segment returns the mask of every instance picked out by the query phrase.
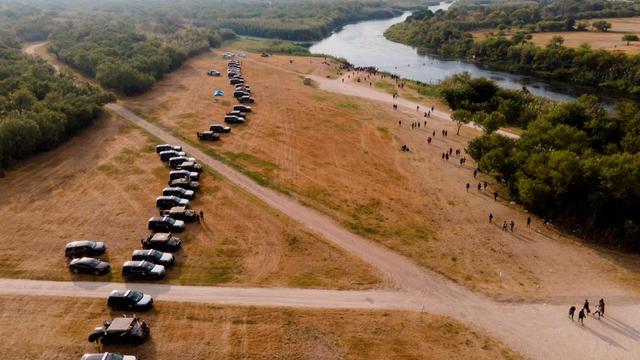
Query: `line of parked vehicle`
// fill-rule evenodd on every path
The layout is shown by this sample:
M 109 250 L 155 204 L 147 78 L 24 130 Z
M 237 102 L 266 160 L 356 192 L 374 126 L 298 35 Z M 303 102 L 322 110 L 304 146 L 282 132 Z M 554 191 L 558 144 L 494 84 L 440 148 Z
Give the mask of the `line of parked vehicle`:
M 229 60 L 227 74 L 229 78 L 230 84 L 235 86 L 234 97 L 241 103 L 233 106 L 232 110 L 224 116 L 224 122 L 228 124 L 244 124 L 248 113 L 252 111 L 251 107 L 244 104 L 254 103 L 254 99 L 251 96 L 251 87 L 245 81 L 241 71 L 242 63 L 236 60 Z M 221 134 L 230 132 L 232 128 L 219 124 L 213 124 L 209 126 L 209 131 L 197 132 L 197 136 L 199 140 L 208 141 L 219 141 Z M 211 69 L 206 73 L 211 76 L 219 76 L 220 74 L 217 70 Z M 225 56 L 229 55 L 225 53 Z
M 169 186 L 162 189 L 162 195 L 156 198 L 156 206 L 159 210 L 161 216 L 149 218 L 148 227 L 153 233 L 141 240 L 142 250 L 133 250 L 132 259 L 123 264 L 122 275 L 128 279 L 156 280 L 165 277 L 165 269 L 175 263 L 174 253 L 181 249 L 181 240 L 172 233 L 184 231 L 185 223 L 199 220 L 200 215 L 188 207 L 199 187 L 199 180 L 202 167 L 195 159 L 187 156 L 180 146 L 168 144 L 156 145 L 156 150 L 161 160 L 167 162 L 172 169 L 169 173 Z M 90 342 L 99 342 L 104 345 L 113 344 L 140 344 L 150 336 L 150 327 L 138 317 L 116 317 L 110 322 L 105 322 L 87 337 Z M 105 254 L 106 248 L 104 242 L 83 240 L 68 243 L 65 249 L 65 256 L 72 258 L 69 267 L 75 273 L 85 272 L 97 275 L 105 274 L 110 271 L 110 265 L 94 257 Z M 127 290 L 113 290 L 107 300 L 107 305 L 114 310 L 145 311 L 153 306 L 153 297 L 136 290 Z M 84 354 L 80 360 L 137 360 L 135 356 L 106 352 L 95 354 Z

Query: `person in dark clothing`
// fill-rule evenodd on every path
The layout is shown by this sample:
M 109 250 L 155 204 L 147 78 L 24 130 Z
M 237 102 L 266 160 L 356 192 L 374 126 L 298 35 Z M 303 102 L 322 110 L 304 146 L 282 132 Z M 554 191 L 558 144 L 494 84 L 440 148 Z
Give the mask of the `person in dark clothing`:
M 446 159 L 445 158 L 445 153 L 442 153 L 442 160 Z
M 599 304 L 601 316 L 604 316 L 605 310 L 605 303 L 602 297 L 599 301 Z
M 434 129 L 432 136 L 435 137 L 436 136 L 436 132 Z
M 494 192 L 493 196 L 494 194 L 494 201 L 497 201 L 498 193 L 496 192 Z
M 402 125 L 402 124 L 401 120 L 398 121 L 399 127 L 403 126 Z
M 585 314 L 584 309 L 581 309 L 579 312 L 579 321 L 584 327 L 584 322 Z
M 478 191 L 481 191 L 481 183 L 478 183 L 477 188 Z
M 489 215 L 489 223 L 492 223 L 493 218 L 493 214 L 491 212 Z
M 430 144 L 432 140 L 431 136 L 430 138 L 429 136 L 427 139 L 428 144 Z
M 466 190 L 468 193 L 470 186 L 470 185 L 468 182 L 466 185 Z
M 531 221 L 531 217 L 527 217 L 527 227 L 530 227 Z
M 591 313 L 590 309 L 590 305 L 588 300 L 585 300 L 585 302 L 583 306 L 583 309 L 586 310 L 587 314 L 590 314 Z
M 488 184 L 486 181 L 485 182 L 484 180 L 483 186 L 486 191 Z
M 568 317 L 572 320 L 574 320 L 574 316 L 576 308 L 575 306 L 571 306 L 569 310 L 569 312 Z
M 445 155 L 445 158 L 448 162 L 449 158 L 449 154 L 447 152 Z
M 477 175 L 477 169 L 474 169 L 473 176 L 475 179 Z
M 201 211 L 200 209 L 199 216 L 200 221 L 204 221 L 204 213 L 202 209 Z
M 515 224 L 513 220 L 511 220 L 510 223 L 510 229 L 512 233 L 514 230 L 514 228 Z

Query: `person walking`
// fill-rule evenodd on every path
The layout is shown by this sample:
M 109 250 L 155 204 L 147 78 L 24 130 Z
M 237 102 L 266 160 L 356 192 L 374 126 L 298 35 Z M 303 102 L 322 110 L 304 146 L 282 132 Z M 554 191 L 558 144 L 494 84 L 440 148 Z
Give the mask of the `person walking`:
M 489 222 L 491 225 L 494 216 L 493 215 L 491 212 L 489 215 Z
M 568 316 L 572 321 L 574 320 L 574 316 L 576 308 L 576 307 L 572 305 L 569 310 Z
M 477 175 L 477 169 L 474 169 L 473 176 L 475 179 Z
M 437 136 L 436 135 L 436 131 L 434 130 L 432 134 L 433 137 Z
M 584 305 L 583 304 L 583 309 L 586 310 L 586 313 L 589 314 L 591 313 L 590 309 L 590 305 L 588 300 L 586 298 Z
M 584 322 L 585 314 L 584 309 L 581 309 L 579 312 L 578 317 L 579 315 L 579 322 L 580 322 L 582 326 L 584 326 Z
M 199 215 L 199 217 L 200 221 L 204 222 L 204 214 L 203 210 L 200 210 Z
M 599 309 L 602 317 L 603 315 L 604 317 L 605 309 L 605 303 L 603 298 L 602 297 L 599 301 Z
M 477 188 L 478 191 L 481 191 L 481 183 L 478 183 Z
M 530 227 L 531 221 L 531 217 L 528 216 L 527 219 L 527 224 L 526 222 L 527 227 Z
M 432 139 L 433 138 L 429 137 L 427 139 L 428 144 L 431 144 Z
M 496 192 L 493 193 L 494 197 L 494 201 L 497 201 L 498 193 Z
M 403 126 L 402 125 L 402 124 L 401 120 L 398 121 L 399 127 Z
M 514 228 L 515 224 L 513 220 L 511 220 L 510 223 L 510 229 L 512 233 L 514 230 Z
M 466 185 L 466 190 L 468 193 L 470 186 L 470 185 L 468 182 Z
M 508 226 L 507 221 L 505 220 L 502 225 L 502 231 L 507 232 Z

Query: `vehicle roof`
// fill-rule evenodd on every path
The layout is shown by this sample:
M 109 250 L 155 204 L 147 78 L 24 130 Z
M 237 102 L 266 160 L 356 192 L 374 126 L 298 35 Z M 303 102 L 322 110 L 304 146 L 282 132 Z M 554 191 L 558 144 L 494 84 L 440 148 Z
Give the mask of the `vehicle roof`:
M 170 215 L 172 213 L 184 212 L 186 211 L 186 207 L 184 206 L 174 206 L 176 207 L 172 207 L 169 211 Z
M 151 240 L 162 241 L 167 240 L 172 237 L 172 234 L 170 233 L 156 233 L 152 236 Z
M 131 261 L 126 261 L 123 265 L 123 267 L 140 267 L 147 261 L 141 260 L 136 261 L 134 260 L 129 260 Z
M 180 192 L 186 191 L 185 189 L 178 187 L 166 187 L 162 190 L 165 191 L 176 191 L 176 190 Z
M 95 243 L 94 241 L 86 240 L 80 240 L 76 241 L 70 242 L 66 244 L 66 248 L 69 248 L 79 246 L 85 246 L 90 244 L 91 243 Z
M 150 249 L 137 249 L 139 250 L 135 250 L 132 252 L 132 256 L 137 255 L 144 255 L 152 253 L 157 251 L 158 250 Z
M 84 257 L 80 258 L 72 259 L 70 263 L 74 264 L 79 263 L 87 263 L 91 261 L 97 260 L 101 262 L 100 260 L 95 258 L 89 257 Z
M 113 290 L 110 295 L 110 297 L 114 297 L 119 296 L 117 297 L 122 297 L 126 296 L 126 295 L 130 290 Z
M 136 318 L 134 317 L 127 318 L 125 317 L 120 317 L 118 318 L 114 318 L 107 329 L 107 332 L 112 332 L 110 331 L 117 332 L 126 331 L 136 322 Z

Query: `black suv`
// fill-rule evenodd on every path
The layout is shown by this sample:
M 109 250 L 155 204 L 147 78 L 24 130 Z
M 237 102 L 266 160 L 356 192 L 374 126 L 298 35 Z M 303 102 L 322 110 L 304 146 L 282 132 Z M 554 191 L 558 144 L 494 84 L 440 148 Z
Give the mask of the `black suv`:
M 169 162 L 169 166 L 173 168 L 175 168 L 185 162 L 194 162 L 197 160 L 196 159 L 192 157 L 180 156 L 175 156 L 177 157 L 172 157 L 168 160 Z
M 186 156 L 186 153 L 182 151 L 167 150 L 169 151 L 164 151 L 160 153 L 159 154 L 161 161 L 169 161 L 170 159 L 175 157 Z
M 179 187 L 188 190 L 196 191 L 199 187 L 199 182 L 195 181 L 190 181 L 189 179 L 183 178 L 181 179 L 177 179 L 169 181 L 169 186 L 172 187 Z
M 227 133 L 231 132 L 231 128 L 227 126 L 225 126 L 221 124 L 212 124 L 211 126 L 210 124 L 209 130 L 215 133 Z
M 76 274 L 81 273 L 85 273 L 97 275 L 104 275 L 110 271 L 110 265 L 106 262 L 94 258 L 88 257 L 83 257 L 71 260 L 69 264 L 69 269 Z
M 162 194 L 165 196 L 175 196 L 184 199 L 193 199 L 195 195 L 195 192 L 191 190 L 186 190 L 182 188 L 178 187 L 166 187 L 165 189 L 164 187 Z
M 175 260 L 174 256 L 170 253 L 167 253 L 152 249 L 145 249 L 143 250 L 134 250 L 132 254 L 132 260 L 137 261 L 147 261 L 155 264 L 162 265 L 168 267 L 174 264 Z
M 157 234 L 149 235 L 148 237 L 141 240 L 141 243 L 144 249 L 153 249 L 165 252 L 175 252 L 179 250 L 181 245 L 181 240 L 170 233 L 155 233 Z
M 177 166 L 176 165 L 176 169 L 181 170 L 187 170 L 193 172 L 202 172 L 203 168 L 202 165 L 194 161 L 186 161 Z
M 187 170 L 173 170 L 169 172 L 169 176 L 170 180 L 173 180 L 183 178 L 187 178 L 191 180 L 195 181 L 199 180 L 199 173 L 197 172 L 191 172 Z
M 178 145 L 166 144 L 161 144 L 156 146 L 156 153 L 158 153 L 158 154 L 164 151 L 172 150 L 175 151 L 182 151 L 182 147 Z
M 156 231 L 183 232 L 185 228 L 185 223 L 181 220 L 176 220 L 167 216 L 162 217 L 153 217 L 149 219 L 148 224 L 148 229 L 155 232 Z
M 165 275 L 165 266 L 156 264 L 146 261 L 128 261 L 123 264 L 122 272 L 122 276 L 127 277 L 127 279 L 157 280 L 163 278 Z
M 250 106 L 242 105 L 234 105 L 233 108 L 233 110 L 241 111 L 243 112 L 247 112 L 247 113 L 252 111 L 252 109 Z
M 143 321 L 135 317 L 122 317 L 120 318 L 116 318 L 109 322 L 105 321 L 101 327 L 95 328 L 88 338 L 89 342 L 96 342 L 100 341 L 103 345 L 116 344 L 141 344 L 150 336 L 150 330 L 147 324 Z
M 151 296 L 135 290 L 113 290 L 109 296 L 107 301 L 107 305 L 114 310 L 128 310 L 143 311 L 152 308 L 153 300 Z
M 185 222 L 194 222 L 199 219 L 197 213 L 193 210 L 187 209 L 183 206 L 177 206 L 167 210 L 160 210 L 160 216 L 167 216 L 177 220 L 181 220 Z
M 169 209 L 175 206 L 182 206 L 189 207 L 189 200 L 180 198 L 176 196 L 160 196 L 156 198 L 156 207 L 163 210 Z
M 75 241 L 67 243 L 65 247 L 65 256 L 72 258 L 90 256 L 95 256 L 104 255 L 106 248 L 104 242 L 98 242 L 86 240 L 80 241 Z

